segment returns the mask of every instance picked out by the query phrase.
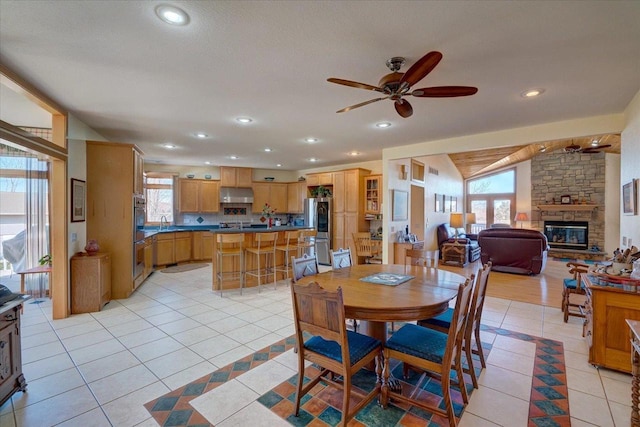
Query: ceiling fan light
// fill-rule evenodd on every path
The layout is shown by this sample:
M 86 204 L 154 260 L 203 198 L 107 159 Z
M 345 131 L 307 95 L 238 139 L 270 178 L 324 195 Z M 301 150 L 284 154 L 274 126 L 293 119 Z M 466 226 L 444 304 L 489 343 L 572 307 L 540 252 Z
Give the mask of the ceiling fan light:
M 594 139 L 593 141 L 592 139 L 591 146 L 596 147 L 599 145 L 599 141 L 596 139 Z
M 547 149 L 546 146 L 543 146 L 539 148 L 539 152 L 543 153 L 546 152 Z

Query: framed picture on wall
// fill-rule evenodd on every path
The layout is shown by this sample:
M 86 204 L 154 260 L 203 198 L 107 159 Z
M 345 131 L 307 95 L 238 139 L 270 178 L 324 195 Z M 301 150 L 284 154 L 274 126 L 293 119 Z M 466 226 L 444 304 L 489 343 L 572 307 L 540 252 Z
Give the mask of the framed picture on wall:
M 85 221 L 86 216 L 85 209 L 86 187 L 86 182 L 81 180 L 71 178 L 71 222 L 80 222 Z
M 451 196 L 451 212 L 457 212 L 457 197 Z
M 392 221 L 404 221 L 408 219 L 408 192 L 399 190 L 392 190 Z
M 444 211 L 445 213 L 449 213 L 452 212 L 451 207 L 451 196 L 446 196 L 445 194 L 444 199 Z
M 434 212 L 441 212 L 443 208 L 442 205 L 442 195 L 436 193 L 435 195 Z
M 636 198 L 637 188 L 634 187 L 637 185 L 637 180 L 634 180 L 622 186 L 622 202 L 623 214 L 628 215 L 633 215 L 637 214 L 637 202 Z

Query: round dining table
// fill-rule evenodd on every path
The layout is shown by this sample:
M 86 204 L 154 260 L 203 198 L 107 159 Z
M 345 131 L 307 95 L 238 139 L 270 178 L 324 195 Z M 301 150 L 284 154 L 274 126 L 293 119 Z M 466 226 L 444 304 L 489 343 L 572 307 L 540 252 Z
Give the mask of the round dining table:
M 345 317 L 360 320 L 360 332 L 385 342 L 387 331 L 386 322 L 413 321 L 433 317 L 446 311 L 451 300 L 457 296 L 459 285 L 465 282 L 466 277 L 449 271 L 417 266 L 409 266 L 390 264 L 362 264 L 333 270 L 299 279 L 297 284 L 307 284 L 316 281 L 323 289 L 334 291 L 339 287 L 342 289 L 345 312 Z M 391 285 L 364 281 L 373 276 L 373 280 L 385 278 L 384 274 L 412 276 L 407 280 L 397 285 Z

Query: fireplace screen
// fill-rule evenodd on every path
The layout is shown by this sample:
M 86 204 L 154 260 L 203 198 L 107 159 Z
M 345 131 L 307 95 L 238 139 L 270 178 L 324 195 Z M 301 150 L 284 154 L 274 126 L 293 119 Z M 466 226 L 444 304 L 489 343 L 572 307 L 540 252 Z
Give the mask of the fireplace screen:
M 588 222 L 552 221 L 545 221 L 544 226 L 544 233 L 546 236 L 550 247 L 554 248 L 567 249 L 588 250 Z

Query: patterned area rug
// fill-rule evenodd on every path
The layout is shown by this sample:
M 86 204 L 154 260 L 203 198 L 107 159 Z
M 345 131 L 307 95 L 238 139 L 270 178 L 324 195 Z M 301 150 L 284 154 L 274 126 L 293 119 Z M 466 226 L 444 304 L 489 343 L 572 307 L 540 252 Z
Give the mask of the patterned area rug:
M 482 329 L 488 332 L 537 344 L 529 411 L 529 426 L 570 426 L 570 417 L 565 362 L 562 342 L 483 325 Z M 294 347 L 295 340 L 292 336 L 198 379 L 146 404 L 146 408 L 159 424 L 165 426 L 212 426 L 209 422 L 189 404 L 190 401 Z M 260 403 L 294 426 L 334 426 L 340 418 L 341 393 L 320 383 L 313 392 L 303 398 L 299 417 L 293 415 L 297 374 L 257 399 Z M 350 425 L 362 427 L 380 427 L 418 425 L 426 426 L 449 426 L 447 420 L 439 416 L 405 404 L 391 404 L 384 411 L 375 400 L 360 411 Z M 421 383 L 418 394 L 426 399 L 442 401 L 437 378 Z M 355 385 L 365 390 L 373 387 L 375 379 L 364 370 L 354 380 Z M 459 390 L 453 390 L 454 409 L 458 418 L 462 415 L 464 408 Z M 403 384 L 403 392 L 415 389 L 418 374 L 412 374 Z M 401 366 L 396 365 L 391 368 L 396 378 L 402 378 Z M 474 392 L 470 379 L 465 373 L 465 384 L 469 392 Z M 490 354 L 491 345 L 483 343 L 485 358 Z
M 202 268 L 209 266 L 209 263 L 193 263 L 189 264 L 186 264 L 169 267 L 159 271 L 165 273 L 178 273 L 185 272 Z

